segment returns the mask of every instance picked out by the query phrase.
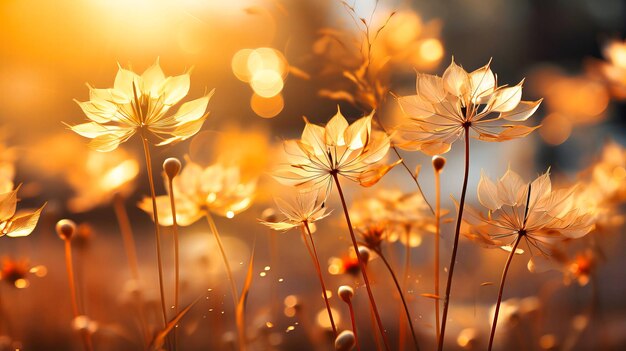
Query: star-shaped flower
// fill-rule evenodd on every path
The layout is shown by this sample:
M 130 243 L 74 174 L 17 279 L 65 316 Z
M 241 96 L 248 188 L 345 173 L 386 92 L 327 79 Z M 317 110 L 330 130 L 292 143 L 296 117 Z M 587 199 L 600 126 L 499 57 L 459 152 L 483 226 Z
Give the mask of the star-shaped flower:
M 498 86 L 496 77 L 490 68 L 490 63 L 470 73 L 469 73 L 453 61 L 441 77 L 417 73 L 416 95 L 397 97 L 398 103 L 408 119 L 397 127 L 397 146 L 409 150 L 418 150 L 430 155 L 441 154 L 450 151 L 452 143 L 471 130 L 478 134 L 478 139 L 485 141 L 498 142 L 524 137 L 537 128 L 507 122 L 522 122 L 528 119 L 537 109 L 541 101 L 521 101 L 523 81 L 514 86 Z
M 77 102 L 90 121 L 82 124 L 70 126 L 71 130 L 84 137 L 92 139 L 89 145 L 96 150 L 104 152 L 113 150 L 139 132 L 144 137 L 151 135 L 159 140 L 158 145 L 164 145 L 183 140 L 195 135 L 201 128 L 208 114 L 206 111 L 209 100 L 214 91 L 203 97 L 185 103 L 173 114 L 167 113 L 186 96 L 190 87 L 190 78 L 189 73 L 171 77 L 166 77 L 161 69 L 158 61 L 141 75 L 120 67 L 116 76 L 113 88 L 105 89 L 90 88 L 90 100 L 85 102 Z

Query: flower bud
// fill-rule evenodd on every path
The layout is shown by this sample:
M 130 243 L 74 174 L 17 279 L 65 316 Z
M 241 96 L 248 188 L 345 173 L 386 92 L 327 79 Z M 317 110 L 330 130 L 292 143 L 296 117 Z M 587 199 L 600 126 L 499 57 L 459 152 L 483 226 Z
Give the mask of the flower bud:
M 359 246 L 358 248 L 359 254 L 364 264 L 367 264 L 371 255 L 370 250 L 370 249 L 364 246 Z
M 163 164 L 163 168 L 166 174 L 170 180 L 174 178 L 180 171 L 182 166 L 180 161 L 176 158 L 175 157 L 171 157 L 166 159 Z
M 66 240 L 70 240 L 75 232 L 76 232 L 76 224 L 72 221 L 68 219 L 63 219 L 58 221 L 55 228 L 58 235 L 61 239 Z
M 334 347 L 335 345 L 335 350 L 340 351 L 347 351 L 351 350 L 354 346 L 356 341 L 353 332 L 349 330 L 344 330 L 336 337 Z
M 446 163 L 446 159 L 443 157 L 438 155 L 434 155 L 432 159 L 432 163 L 435 170 L 435 171 L 440 172 L 444 167 Z
M 266 208 L 261 214 L 261 219 L 266 222 L 273 223 L 277 222 L 278 220 L 276 213 L 276 211 L 272 208 Z
M 354 292 L 353 288 L 347 285 L 343 285 L 338 288 L 338 294 L 343 301 L 349 304 L 354 294 Z

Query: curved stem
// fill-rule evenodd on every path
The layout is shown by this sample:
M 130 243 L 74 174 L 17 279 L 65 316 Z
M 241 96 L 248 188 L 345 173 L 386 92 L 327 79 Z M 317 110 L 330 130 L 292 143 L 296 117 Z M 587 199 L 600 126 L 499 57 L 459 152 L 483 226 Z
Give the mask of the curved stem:
M 161 255 L 161 251 L 160 232 L 155 190 L 152 169 L 152 165 L 148 142 L 147 138 L 142 133 L 141 138 L 142 139 L 149 182 L 150 189 L 153 208 L 153 218 L 155 226 L 156 250 L 157 256 L 158 272 L 160 295 L 160 299 L 162 311 L 163 324 L 164 328 L 167 324 L 167 312 L 165 303 L 163 277 L 163 267 Z
M 168 181 L 170 204 L 171 208 L 173 225 L 174 245 L 175 272 L 174 307 L 174 312 L 177 317 L 179 310 L 179 240 L 177 220 L 176 211 L 174 190 L 173 185 L 173 179 L 168 177 Z M 173 336 L 174 342 L 174 349 L 177 349 L 177 343 L 178 329 L 175 325 Z
M 304 221 L 302 226 L 305 230 L 308 237 L 310 239 L 312 251 L 309 252 L 312 253 L 312 258 L 320 283 L 329 318 L 335 338 L 337 337 L 337 331 L 336 327 L 330 306 L 327 294 L 327 290 L 324 282 L 320 264 L 316 248 L 308 222 Z M 302 238 L 306 240 L 306 236 Z
M 408 280 L 410 273 L 410 263 L 411 259 L 410 255 L 411 251 L 410 241 L 411 237 L 411 225 L 406 225 L 404 229 L 405 239 L 405 262 L 403 282 L 403 286 L 406 291 L 409 285 Z M 406 324 L 404 320 L 401 320 L 399 327 L 399 349 L 404 351 L 406 340 Z
M 436 193 L 435 216 L 435 243 L 434 266 L 434 287 L 437 298 L 434 299 L 436 324 L 436 337 L 438 341 L 441 332 L 440 319 L 440 301 L 439 296 L 440 290 L 439 286 L 440 246 L 440 227 L 441 205 L 440 171 L 435 170 L 435 187 Z
M 336 173 L 331 173 L 335 181 L 342 204 L 353 247 L 358 259 L 360 269 L 368 295 L 371 307 L 374 314 L 379 331 L 382 336 L 386 350 L 390 350 L 389 342 L 379 314 L 366 271 L 366 267 L 360 254 L 359 253 L 357 241 L 354 232 L 345 200 L 338 177 Z
M 216 225 L 208 209 L 205 216 L 210 228 L 214 235 L 217 244 L 221 254 L 227 275 L 230 285 L 231 293 L 235 310 L 236 310 L 239 300 L 239 296 L 238 292 L 229 262 L 220 236 Z M 238 335 L 240 346 L 240 350 L 245 349 L 245 340 L 241 332 L 240 333 L 238 328 Z
M 446 287 L 441 325 L 441 330 L 438 343 L 438 351 L 442 351 L 444 341 L 450 295 L 455 264 L 461 225 L 467 188 L 469 173 L 470 139 L 469 132 L 469 126 L 466 126 L 464 135 L 465 143 L 465 156 L 464 177 L 456 224 L 454 241 Z
M 414 343 L 415 349 L 418 350 L 420 349 L 413 325 L 411 316 L 402 289 L 396 276 L 391 266 L 388 261 L 379 249 L 375 251 L 378 254 L 387 268 L 394 282 L 401 299 L 412 336 Z
M 68 238 L 65 241 L 65 260 L 68 277 L 71 298 L 72 308 L 73 314 L 75 319 L 81 315 L 78 306 L 77 291 L 72 260 L 72 255 L 71 242 Z M 93 345 L 91 337 L 91 334 L 88 330 L 84 329 L 80 331 L 83 343 L 85 350 L 89 351 L 93 351 Z
M 506 262 L 502 275 L 499 289 L 498 298 L 495 309 L 494 319 L 493 320 L 489 342 L 488 349 L 490 351 L 492 348 L 494 338 L 497 326 L 498 316 L 502 298 L 504 286 L 509 267 L 518 245 L 523 235 L 518 235 Z
M 435 212 L 432 206 L 425 196 L 417 178 L 417 175 L 414 174 L 401 156 L 396 146 L 392 146 L 391 148 L 397 156 L 401 161 L 401 163 L 406 170 L 414 181 L 422 197 L 432 213 L 434 214 Z
M 348 300 L 347 304 L 348 304 L 350 315 L 353 333 L 355 338 L 355 344 L 357 351 L 360 351 L 360 346 L 358 337 L 357 330 L 355 315 L 353 306 L 352 302 Z

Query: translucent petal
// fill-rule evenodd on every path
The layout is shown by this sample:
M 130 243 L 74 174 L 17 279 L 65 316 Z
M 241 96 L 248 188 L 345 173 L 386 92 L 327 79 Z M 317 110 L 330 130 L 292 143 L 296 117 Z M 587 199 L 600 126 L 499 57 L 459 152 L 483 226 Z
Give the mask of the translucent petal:
M 346 141 L 344 139 L 344 133 L 348 127 L 348 123 L 341 113 L 338 107 L 337 112 L 325 126 L 325 143 L 330 146 L 340 145 L 341 146 L 346 144 Z
M 499 209 L 502 205 L 501 201 L 498 195 L 498 188 L 496 184 L 481 170 L 481 177 L 478 186 L 477 190 L 478 198 L 479 202 L 485 207 L 493 211 Z
M 437 76 L 426 74 L 418 74 L 416 83 L 417 93 L 421 98 L 426 100 L 432 103 L 438 103 L 445 99 L 447 93 L 444 87 L 442 78 Z
M 180 76 L 169 77 L 162 83 L 158 96 L 162 97 L 164 105 L 173 105 L 177 103 L 188 94 L 190 86 L 190 78 L 189 74 L 178 75 Z
M 499 115 L 502 118 L 509 121 L 517 121 L 515 122 L 525 121 L 532 115 L 536 112 L 543 99 L 541 99 L 533 102 L 531 101 L 521 101 L 514 109 L 507 112 L 503 112 Z
M 522 87 L 523 81 L 517 85 L 513 87 L 507 87 L 499 89 L 491 95 L 490 99 L 488 103 L 488 110 L 496 112 L 506 112 L 511 111 L 517 107 L 521 100 L 522 92 Z
M 462 68 L 456 64 L 453 59 L 450 65 L 446 70 L 443 75 L 442 80 L 443 78 L 444 87 L 448 93 L 461 98 L 465 98 L 469 92 L 470 85 L 469 76 L 467 72 Z
M 40 216 L 40 214 L 45 206 L 45 204 L 36 211 L 25 215 L 19 216 L 11 220 L 8 229 L 7 236 L 12 237 L 20 237 L 27 236 L 32 233 L 36 226 Z

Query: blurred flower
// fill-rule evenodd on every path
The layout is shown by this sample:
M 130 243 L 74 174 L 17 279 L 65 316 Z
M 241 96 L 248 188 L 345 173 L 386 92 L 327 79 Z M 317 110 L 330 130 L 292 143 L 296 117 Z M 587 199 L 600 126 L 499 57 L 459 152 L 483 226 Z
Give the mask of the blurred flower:
M 280 221 L 273 222 L 261 220 L 260 222 L 272 229 L 279 231 L 286 231 L 298 227 L 311 224 L 328 216 L 331 212 L 326 212 L 324 201 L 319 201 L 319 191 L 313 191 L 309 192 L 299 192 L 296 196 L 296 201 L 293 205 L 279 198 L 274 199 L 279 210 L 286 218 Z
M 355 201 L 351 207 L 350 211 L 353 224 L 361 233 L 363 237 L 370 236 L 381 230 L 386 233 L 380 235 L 385 239 L 392 242 L 399 241 L 406 245 L 413 247 L 419 246 L 423 234 L 434 232 L 434 219 L 430 209 L 419 192 L 405 193 L 398 190 L 384 189 L 377 192 L 374 196 Z
M 36 226 L 45 204 L 37 210 L 33 212 L 28 212 L 24 214 L 16 213 L 17 205 L 17 194 L 20 187 L 19 186 L 11 192 L 0 194 L 0 236 L 18 237 L 27 236 L 33 231 Z
M 529 88 L 534 94 L 545 98 L 544 106 L 546 111 L 546 116 L 541 122 L 542 126 L 539 132 L 542 138 L 551 145 L 560 145 L 570 137 L 573 128 L 596 124 L 606 119 L 606 110 L 608 106 L 610 95 L 605 85 L 591 74 L 585 74 L 571 75 L 554 66 L 544 66 L 531 73 L 532 84 Z
M 473 129 L 481 141 L 499 142 L 524 137 L 537 128 L 516 124 L 503 124 L 507 122 L 522 122 L 528 119 L 537 109 L 541 101 L 521 101 L 523 81 L 512 87 L 497 85 L 496 77 L 490 68 L 490 63 L 470 73 L 468 73 L 453 61 L 441 77 L 417 73 L 417 95 L 398 97 L 398 103 L 409 120 L 396 127 L 398 133 L 397 146 L 409 150 L 418 150 L 430 155 L 442 154 L 449 151 L 452 143 L 461 137 L 466 129 Z
M 125 197 L 129 195 L 134 189 L 134 180 L 138 174 L 139 170 L 139 166 L 138 162 L 122 149 L 118 149 L 108 153 L 103 153 L 91 150 L 87 151 L 85 162 L 80 165 L 81 167 L 65 173 L 67 181 L 74 191 L 76 195 L 68 201 L 68 205 L 70 210 L 74 212 L 82 212 L 87 211 L 97 206 L 110 203 L 115 194 L 119 194 Z
M 618 99 L 622 99 L 626 98 L 626 41 L 623 42 L 619 40 L 611 40 L 603 49 L 603 54 L 608 62 L 602 62 L 599 67 L 601 73 L 608 82 L 613 95 Z
M 389 165 L 379 163 L 386 155 L 390 146 L 390 138 L 383 132 L 371 130 L 372 114 L 361 118 L 350 125 L 338 109 L 337 114 L 323 127 L 310 123 L 305 119 L 306 124 L 300 140 L 288 140 L 284 142 L 284 146 L 288 163 L 281 166 L 275 171 L 274 176 L 280 183 L 305 188 L 317 188 L 326 187 L 328 193 L 332 185 L 333 175 L 340 175 L 348 179 L 359 183 L 364 186 L 370 186 L 376 183 L 392 168 L 399 162 Z
M 582 208 L 595 215 L 597 229 L 609 229 L 618 227 L 624 222 L 624 218 L 619 210 L 619 206 L 626 201 L 626 150 L 621 146 L 614 142 L 609 142 L 604 146 L 600 160 L 596 162 L 587 169 L 582 172 L 579 177 L 585 186 L 577 193 L 577 207 Z
M 78 103 L 90 122 L 69 127 L 81 136 L 92 139 L 89 145 L 96 150 L 104 152 L 113 150 L 138 132 L 145 138 L 147 134 L 154 135 L 160 142 L 156 145 L 164 145 L 187 139 L 199 131 L 208 115 L 206 111 L 209 100 L 214 91 L 201 98 L 182 104 L 176 113 L 166 116 L 170 108 L 178 103 L 187 95 L 190 85 L 189 73 L 172 77 L 166 77 L 161 69 L 158 60 L 140 76 L 133 72 L 120 67 L 116 76 L 113 89 L 97 89 L 90 87 L 90 100 Z
M 536 259 L 532 248 L 537 249 L 541 255 L 548 256 L 549 249 L 556 241 L 560 241 L 570 238 L 578 238 L 583 236 L 593 229 L 594 223 L 592 215 L 576 207 L 575 187 L 553 190 L 548 172 L 538 177 L 531 183 L 525 183 L 518 174 L 509 169 L 497 182 L 493 182 L 483 173 L 478 185 L 478 198 L 480 203 L 489 210 L 486 216 L 470 207 L 466 208 L 462 230 L 465 236 L 487 247 L 500 247 L 510 252 L 512 243 L 508 243 L 503 240 L 512 239 L 516 241 L 520 237 L 524 239 L 532 256 L 529 266 L 530 271 Z M 523 253 L 522 249 L 517 249 L 515 253 Z
M 37 265 L 39 266 L 31 266 L 28 259 L 15 260 L 9 257 L 4 257 L 2 260 L 2 264 L 0 272 L 0 279 L 13 286 L 19 289 L 27 288 L 30 285 L 29 280 L 29 276 L 32 274 L 38 277 L 42 277 L 47 274 L 47 270 L 45 266 Z
M 231 217 L 247 209 L 251 204 L 256 188 L 256 179 L 244 180 L 238 166 L 218 163 L 204 168 L 188 159 L 187 163 L 178 176 L 173 179 L 173 185 L 176 207 L 177 225 L 188 226 L 195 222 L 210 211 L 221 216 Z M 166 226 L 173 225 L 173 218 L 170 203 L 169 195 L 163 195 L 156 198 L 159 216 L 159 223 Z M 152 198 L 146 197 L 139 204 L 140 208 L 152 216 Z

